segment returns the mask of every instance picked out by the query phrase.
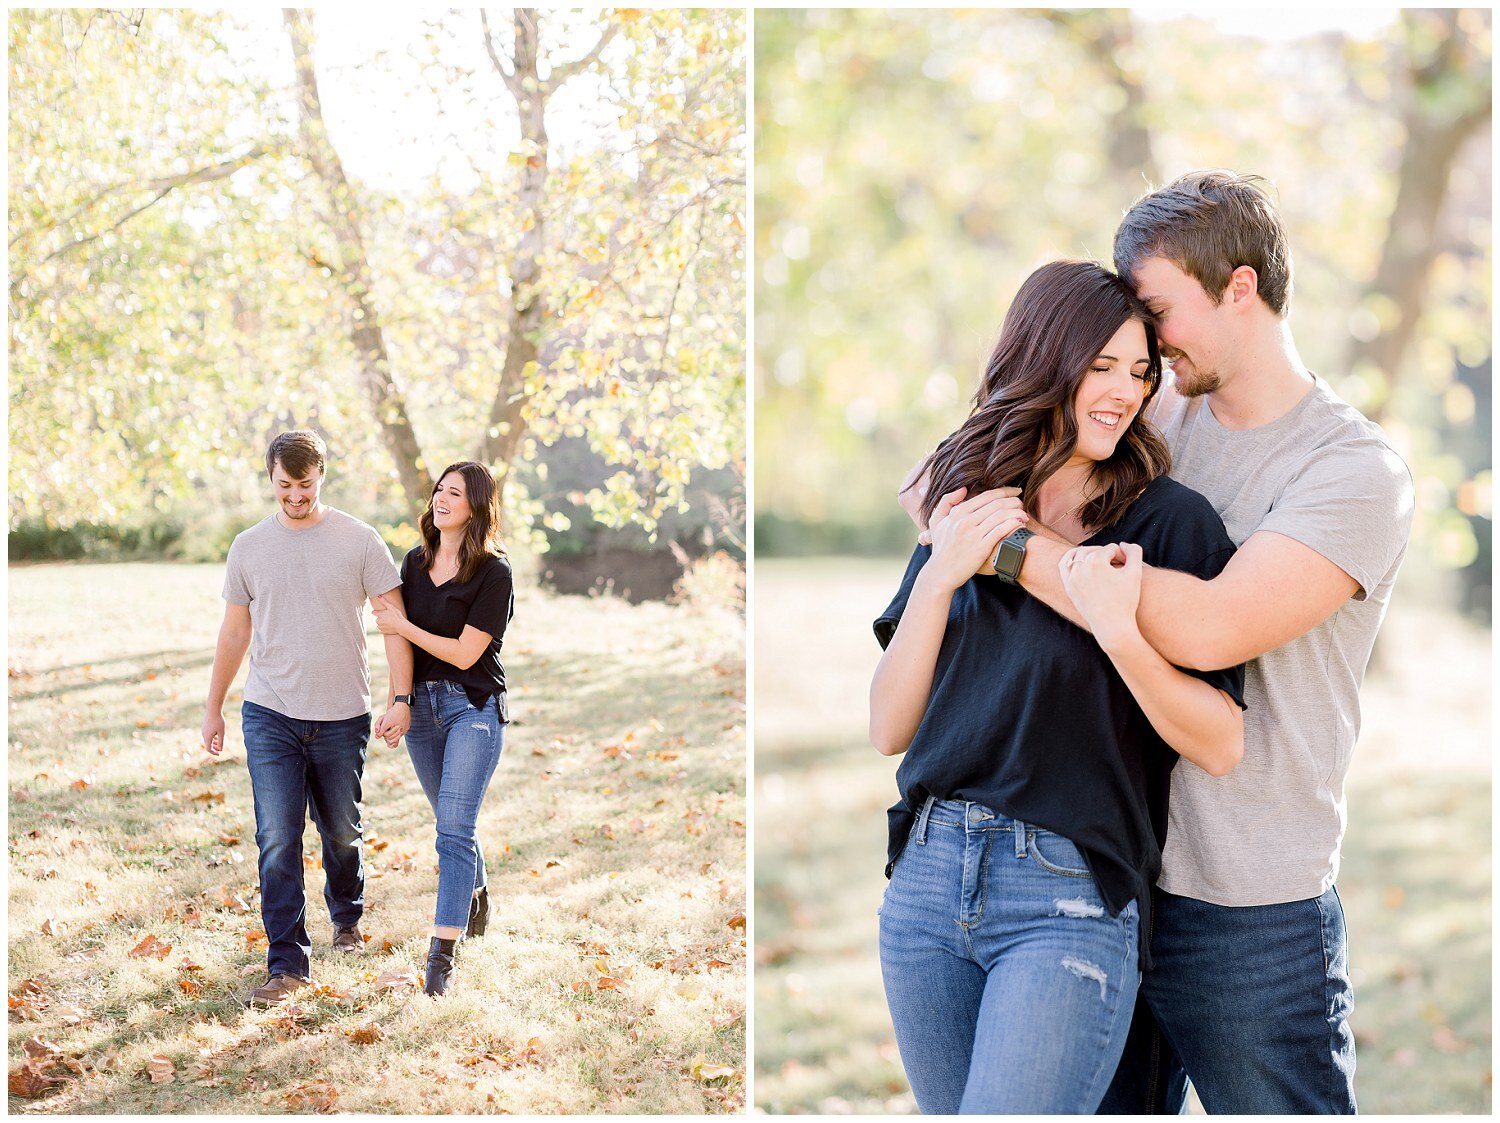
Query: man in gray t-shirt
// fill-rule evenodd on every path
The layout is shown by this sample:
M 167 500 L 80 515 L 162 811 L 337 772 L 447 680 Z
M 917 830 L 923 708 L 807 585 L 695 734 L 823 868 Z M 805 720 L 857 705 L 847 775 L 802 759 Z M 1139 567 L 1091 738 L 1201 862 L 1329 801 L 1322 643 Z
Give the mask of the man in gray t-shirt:
M 1152 970 L 1145 975 L 1126 1053 L 1100 1111 L 1114 1114 L 1177 1113 L 1191 1079 L 1209 1113 L 1336 1114 L 1354 1112 L 1354 1039 L 1347 1020 L 1352 1004 L 1342 909 L 1334 886 L 1345 819 L 1344 783 L 1359 727 L 1359 686 L 1404 553 L 1415 507 L 1411 474 L 1380 431 L 1303 366 L 1285 320 L 1291 293 L 1291 258 L 1281 218 L 1254 178 L 1216 171 L 1191 173 L 1138 201 L 1121 223 L 1114 245 L 1115 266 L 1151 310 L 1172 378 L 1145 413 L 1170 443 L 1173 477 L 1209 498 L 1239 548 L 1220 576 L 1210 581 L 1147 567 L 1139 586 L 1137 615 L 1143 633 L 1157 650 L 1178 666 L 1208 670 L 1246 663 L 1245 758 L 1232 773 L 1216 778 L 1181 760 L 1172 776 L 1168 830 L 1151 934 Z M 1070 545 L 1040 533 L 1026 543 L 1019 584 L 1080 626 L 1087 626 L 1065 592 L 1057 564 Z M 902 497 L 909 511 L 921 500 L 916 487 Z
M 364 885 L 361 808 L 362 771 L 371 728 L 369 674 L 362 606 L 375 595 L 400 602 L 400 576 L 384 543 L 370 525 L 320 503 L 327 449 L 314 432 L 302 430 L 278 435 L 267 452 L 267 468 L 279 510 L 234 538 L 227 561 L 223 595 L 226 605 L 210 685 L 203 730 L 204 747 L 216 756 L 224 746 L 223 703 L 248 648 L 251 664 L 244 692 L 243 727 L 256 814 L 262 919 L 268 940 L 268 981 L 249 992 L 249 1005 L 278 1003 L 309 981 L 310 955 L 302 861 L 302 837 L 309 809 L 322 841 L 326 900 L 334 926 L 333 947 L 345 951 L 360 951 Z M 408 723 L 412 672 L 411 648 L 400 636 L 386 636 L 392 700 L 379 725 L 402 732 Z

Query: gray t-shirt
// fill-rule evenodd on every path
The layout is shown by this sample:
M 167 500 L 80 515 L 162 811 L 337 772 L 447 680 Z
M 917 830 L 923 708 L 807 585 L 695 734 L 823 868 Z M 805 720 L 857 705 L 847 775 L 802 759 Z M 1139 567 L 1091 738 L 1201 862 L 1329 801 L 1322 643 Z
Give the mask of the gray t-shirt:
M 400 575 L 384 542 L 372 527 L 331 507 L 318 525 L 302 530 L 287 530 L 274 514 L 236 536 L 229 551 L 222 597 L 230 603 L 249 606 L 253 629 L 249 673 L 244 693 L 245 699 L 297 720 L 332 721 L 357 717 L 370 712 L 370 685 L 363 614 L 365 600 L 400 587 Z
M 1329 618 L 1309 632 L 1246 664 L 1245 757 L 1229 775 L 1216 779 L 1184 759 L 1173 769 L 1168 834 L 1158 885 L 1168 892 L 1233 907 L 1272 904 L 1317 897 L 1335 882 L 1346 821 L 1345 781 L 1360 723 L 1359 688 L 1405 549 L 1413 517 L 1414 489 L 1408 468 L 1377 427 L 1317 379 L 1312 390 L 1283 417 L 1249 430 L 1227 430 L 1214 416 L 1205 398 L 1186 399 L 1165 385 L 1149 416 L 1171 445 L 1173 478 L 1208 497 L 1237 547 L 1259 531 L 1277 532 L 1313 549 L 1358 581 L 1359 591 Z

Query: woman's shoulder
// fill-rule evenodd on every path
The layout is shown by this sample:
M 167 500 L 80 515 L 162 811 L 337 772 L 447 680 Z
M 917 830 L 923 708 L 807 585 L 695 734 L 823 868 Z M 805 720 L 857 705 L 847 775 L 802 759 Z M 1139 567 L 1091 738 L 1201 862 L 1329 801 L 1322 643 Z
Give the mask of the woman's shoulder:
M 486 559 L 478 571 L 476 576 L 481 580 L 502 580 L 509 581 L 513 580 L 513 572 L 509 558 L 502 554 L 491 554 Z
M 1205 555 L 1233 549 L 1222 519 L 1205 496 L 1164 474 L 1151 481 L 1128 511 L 1119 528 L 1121 540 L 1137 542 L 1146 551 L 1148 564 L 1163 565 L 1173 568 L 1191 568 Z
M 1219 515 L 1205 496 L 1167 475 L 1161 475 L 1150 481 L 1127 513 L 1127 520 L 1133 517 L 1156 517 L 1168 515 L 1192 519 L 1205 519 L 1222 525 Z

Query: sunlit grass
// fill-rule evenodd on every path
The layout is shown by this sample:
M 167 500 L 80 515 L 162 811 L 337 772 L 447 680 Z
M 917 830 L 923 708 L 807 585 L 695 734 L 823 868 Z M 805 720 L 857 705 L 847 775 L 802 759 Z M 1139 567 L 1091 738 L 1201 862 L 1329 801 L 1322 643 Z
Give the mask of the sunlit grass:
M 759 561 L 756 576 L 756 1100 L 769 1113 L 914 1112 L 884 1002 L 878 959 L 876 909 L 884 886 L 885 810 L 895 799 L 895 761 L 879 757 L 866 742 L 867 690 L 879 652 L 869 626 L 899 582 L 901 563 L 823 559 L 803 562 Z M 1350 929 L 1358 1046 L 1357 1097 L 1364 1113 L 1484 1113 L 1490 1111 L 1490 633 L 1398 597 L 1363 694 L 1364 724 L 1349 785 L 1350 820 L 1339 887 Z
M 35 1098 L 10 1097 L 12 1111 L 249 1113 L 329 1109 L 354 1112 L 697 1113 L 739 1110 L 744 1089 L 744 720 L 742 622 L 736 614 L 522 592 L 504 658 L 515 689 L 505 751 L 480 818 L 496 912 L 486 936 L 460 947 L 457 990 L 442 1002 L 377 985 L 387 972 L 421 971 L 436 885 L 432 818 L 403 751 L 372 743 L 365 781 L 368 870 L 365 954 L 345 959 L 332 952 L 315 831 L 304 835 L 315 992 L 301 991 L 294 1009 L 246 1012 L 239 998 L 263 977 L 252 810 L 234 693 L 226 710 L 231 740 L 224 764 L 210 764 L 196 742 L 221 605 L 221 566 L 104 565 L 27 567 L 10 570 L 10 1067 L 17 1069 L 29 1038 L 55 1045 L 60 1054 L 44 1071 L 62 1080 Z M 129 955 L 148 933 L 172 948 L 164 959 Z M 370 637 L 377 699 L 385 696 L 382 644 Z M 153 1083 L 146 1071 L 154 1056 L 172 1065 L 171 1082 Z

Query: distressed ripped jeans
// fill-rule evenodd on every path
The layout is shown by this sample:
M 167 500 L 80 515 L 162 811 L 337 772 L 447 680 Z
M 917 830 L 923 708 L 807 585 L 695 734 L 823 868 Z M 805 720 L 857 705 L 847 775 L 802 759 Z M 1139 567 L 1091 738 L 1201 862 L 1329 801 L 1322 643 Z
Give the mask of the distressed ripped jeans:
M 1124 1048 L 1138 987 L 1138 904 L 1111 917 L 1077 848 L 1067 839 L 963 800 L 928 801 L 896 866 L 880 909 L 880 959 L 901 1059 L 920 1110 L 925 1114 L 1093 1113 L 1103 1096 Z
M 416 684 L 411 724 L 406 736 L 407 752 L 436 819 L 436 848 L 439 870 L 434 926 L 464 929 L 467 923 L 473 893 L 487 886 L 483 852 L 476 830 L 479 809 L 502 752 L 504 728 L 495 699 L 489 698 L 483 708 L 474 707 L 462 686 L 448 681 L 424 681 Z

